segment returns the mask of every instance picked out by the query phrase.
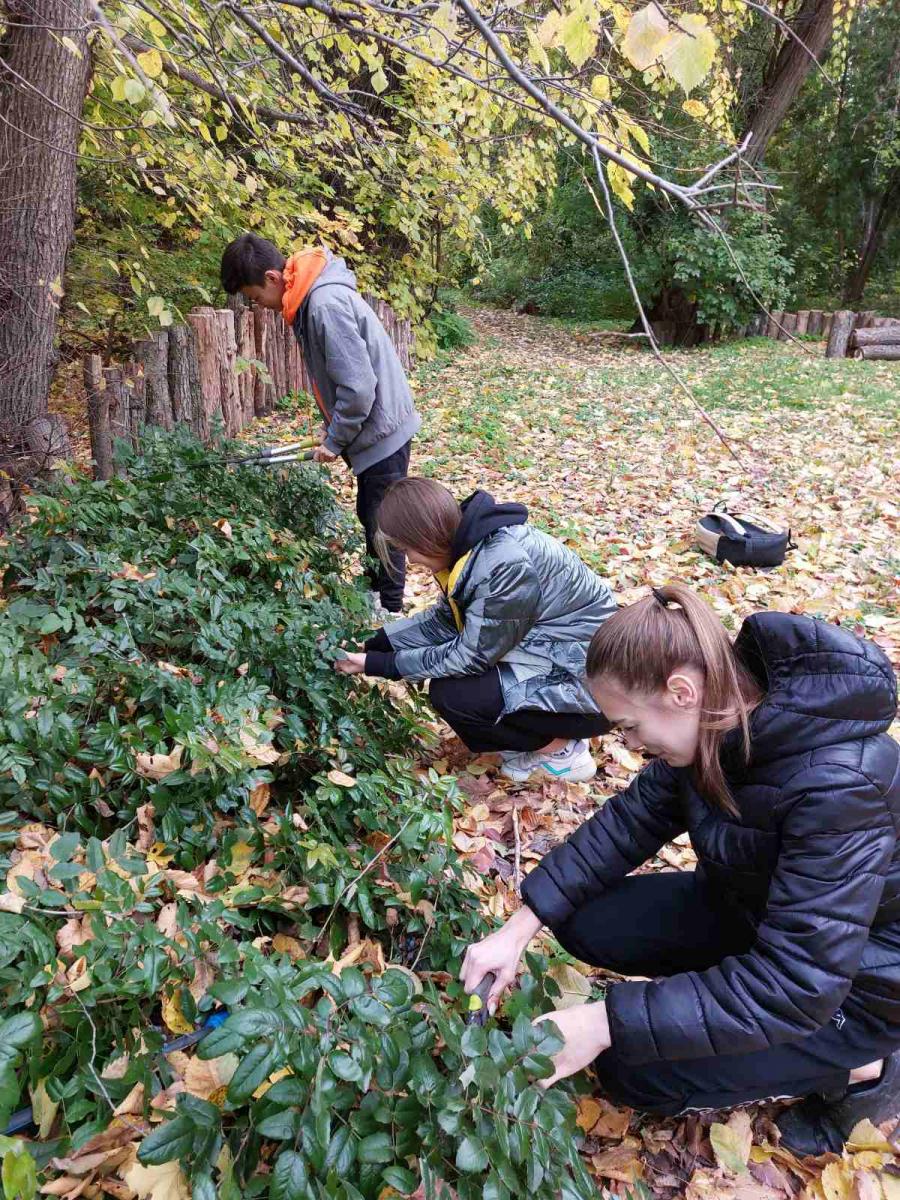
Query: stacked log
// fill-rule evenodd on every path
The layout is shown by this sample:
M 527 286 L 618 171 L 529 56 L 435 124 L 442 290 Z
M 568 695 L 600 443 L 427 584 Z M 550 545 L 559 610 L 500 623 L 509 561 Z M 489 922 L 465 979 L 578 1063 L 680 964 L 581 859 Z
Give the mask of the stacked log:
M 882 324 L 873 324 L 868 327 L 858 328 L 854 331 L 851 342 L 853 357 L 858 360 L 882 359 L 896 361 L 900 360 L 900 321 L 886 322 Z

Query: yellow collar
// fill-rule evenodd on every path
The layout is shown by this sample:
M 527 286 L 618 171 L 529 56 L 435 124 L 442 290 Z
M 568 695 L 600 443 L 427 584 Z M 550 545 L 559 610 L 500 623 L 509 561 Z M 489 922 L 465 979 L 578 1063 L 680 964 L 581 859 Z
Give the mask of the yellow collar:
M 471 552 L 470 550 L 457 560 L 450 569 L 438 572 L 435 577 L 439 585 L 444 592 L 451 608 L 458 631 L 461 632 L 464 624 L 462 614 L 458 606 L 451 596 L 453 592 Z

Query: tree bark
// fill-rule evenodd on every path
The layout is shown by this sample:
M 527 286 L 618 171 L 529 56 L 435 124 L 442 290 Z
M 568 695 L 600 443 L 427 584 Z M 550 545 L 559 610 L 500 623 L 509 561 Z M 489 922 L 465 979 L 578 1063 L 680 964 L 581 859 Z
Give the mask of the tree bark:
M 813 65 L 812 55 L 820 61 L 831 38 L 834 0 L 804 0 L 801 7 L 791 26 L 796 38 L 786 37 L 778 54 L 772 69 L 764 80 L 755 104 L 749 113 L 744 132 L 753 134 L 745 157 L 752 163 L 761 162 L 769 143 L 797 96 Z
M 857 256 L 857 260 L 845 283 L 842 298 L 845 304 L 858 304 L 862 298 L 871 270 L 883 243 L 886 233 L 895 220 L 900 209 L 900 167 L 896 167 L 890 174 L 885 188 L 880 197 L 869 198 L 866 202 L 863 234 Z
M 826 358 L 845 358 L 857 317 L 856 312 L 849 310 L 839 310 L 833 314 L 833 320 L 826 350 Z
M 4 0 L 0 49 L 0 245 L 0 427 L 8 436 L 46 414 L 49 391 L 57 361 L 55 337 L 66 259 L 74 228 L 77 156 L 81 115 L 91 68 L 87 36 L 89 28 L 89 0 Z M 66 45 L 58 30 L 63 29 L 75 50 Z

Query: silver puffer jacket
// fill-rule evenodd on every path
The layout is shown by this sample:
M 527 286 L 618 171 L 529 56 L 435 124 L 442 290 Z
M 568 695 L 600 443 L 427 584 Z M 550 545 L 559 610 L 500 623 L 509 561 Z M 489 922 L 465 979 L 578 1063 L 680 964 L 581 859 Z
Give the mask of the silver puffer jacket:
M 575 553 L 550 536 L 524 523 L 496 529 L 471 549 L 446 598 L 417 616 L 388 625 L 385 630 L 395 654 L 396 674 L 412 681 L 481 674 L 499 665 L 506 714 L 525 708 L 554 712 L 595 713 L 599 711 L 583 681 L 587 648 L 595 629 L 617 609 L 610 589 Z M 454 607 L 463 626 L 459 630 Z

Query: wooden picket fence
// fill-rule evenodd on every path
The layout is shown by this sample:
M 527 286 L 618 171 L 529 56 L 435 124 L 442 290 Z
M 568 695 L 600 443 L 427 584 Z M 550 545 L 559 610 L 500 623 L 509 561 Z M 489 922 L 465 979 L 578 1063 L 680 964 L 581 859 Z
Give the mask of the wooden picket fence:
M 91 355 L 83 362 L 95 479 L 109 479 L 114 471 L 113 446 L 120 438 L 139 450 L 144 429 L 149 426 L 170 429 L 183 422 L 205 443 L 219 426 L 227 437 L 235 437 L 256 418 L 271 413 L 279 399 L 294 392 L 312 393 L 311 379 L 296 338 L 279 313 L 243 305 L 238 297 L 231 308 L 198 307 L 188 314 L 186 324 L 159 331 L 137 345 L 124 363 L 104 365 L 99 355 Z M 406 371 L 411 367 L 414 343 L 410 320 L 399 319 L 384 300 L 366 294 L 365 298 L 382 322 Z
M 818 336 L 827 342 L 826 357 L 838 358 L 850 355 L 858 359 L 900 359 L 900 319 L 881 316 L 870 310 L 862 311 L 840 310 L 833 312 L 818 310 L 801 310 L 797 312 L 775 311 L 768 315 L 759 313 L 742 332 L 747 336 L 765 336 L 777 340 L 787 340 L 792 336 L 809 335 Z

